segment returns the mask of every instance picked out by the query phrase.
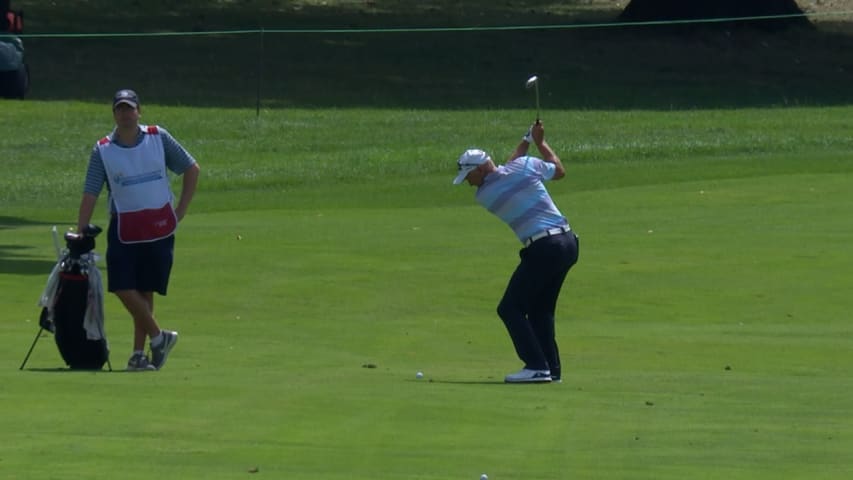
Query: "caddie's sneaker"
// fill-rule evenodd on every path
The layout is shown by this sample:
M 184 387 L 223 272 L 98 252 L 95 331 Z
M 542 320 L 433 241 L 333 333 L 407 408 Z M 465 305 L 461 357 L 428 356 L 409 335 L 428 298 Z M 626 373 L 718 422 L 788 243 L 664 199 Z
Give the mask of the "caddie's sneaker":
M 146 355 L 142 353 L 134 353 L 130 358 L 127 365 L 127 371 L 136 371 L 157 370 L 151 363 Z
M 518 372 L 505 376 L 505 383 L 538 383 L 551 382 L 552 380 L 549 370 L 533 370 L 525 368 Z
M 161 369 L 164 365 L 171 350 L 177 342 L 178 338 L 178 333 L 174 331 L 161 330 L 162 336 L 162 342 L 156 347 L 152 345 L 150 346 L 151 350 L 152 363 L 157 370 Z

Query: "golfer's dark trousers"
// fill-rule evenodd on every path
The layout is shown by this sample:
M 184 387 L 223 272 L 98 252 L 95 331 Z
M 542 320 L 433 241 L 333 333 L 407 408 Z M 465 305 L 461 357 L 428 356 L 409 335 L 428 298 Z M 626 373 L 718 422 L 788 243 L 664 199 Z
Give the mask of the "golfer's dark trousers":
M 520 251 L 521 260 L 511 278 L 497 310 L 507 329 L 519 358 L 524 362 L 525 368 L 539 370 L 551 369 L 552 375 L 560 376 L 561 372 L 559 352 L 555 337 L 555 308 L 565 278 L 568 272 L 578 259 L 579 251 L 579 241 L 572 231 L 559 235 L 551 236 L 539 239 Z

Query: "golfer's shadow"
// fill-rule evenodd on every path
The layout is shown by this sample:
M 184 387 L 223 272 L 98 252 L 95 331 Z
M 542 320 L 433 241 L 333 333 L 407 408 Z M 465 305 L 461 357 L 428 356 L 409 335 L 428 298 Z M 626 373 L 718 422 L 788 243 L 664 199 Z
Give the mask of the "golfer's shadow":
M 408 380 L 411 382 L 419 382 L 443 384 L 454 385 L 506 385 L 510 386 L 517 385 L 547 385 L 553 382 L 526 382 L 510 383 L 500 379 L 474 380 L 458 380 L 436 379 L 431 378 L 425 381 L 420 379 L 412 380 Z
M 417 380 L 409 380 L 412 382 L 417 382 L 441 384 L 458 385 L 505 385 L 505 382 L 501 380 L 451 380 L 439 379 Z

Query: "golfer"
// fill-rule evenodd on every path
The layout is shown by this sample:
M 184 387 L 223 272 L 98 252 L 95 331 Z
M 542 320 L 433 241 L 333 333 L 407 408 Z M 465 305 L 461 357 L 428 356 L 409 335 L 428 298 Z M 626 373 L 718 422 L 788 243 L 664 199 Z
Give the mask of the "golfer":
M 115 128 L 110 134 L 97 142 L 90 156 L 78 218 L 78 232 L 89 224 L 99 195 L 105 183 L 109 192 L 109 209 L 111 217 L 108 233 L 107 260 L 108 290 L 116 294 L 134 321 L 133 351 L 126 368 L 132 371 L 161 369 L 178 339 L 177 331 L 161 330 L 154 316 L 154 292 L 166 295 L 173 259 L 176 226 L 185 216 L 196 189 L 200 169 L 194 158 L 162 127 L 140 125 L 141 108 L 138 96 L 133 90 L 123 89 L 115 93 L 112 105 Z M 182 176 L 181 196 L 175 208 L 167 170 Z M 147 356 L 144 350 L 146 337 L 150 338 L 151 358 Z
M 505 164 L 497 167 L 485 151 L 477 149 L 468 149 L 458 159 L 458 174 L 452 183 L 459 184 L 466 180 L 472 186 L 477 187 L 476 198 L 481 205 L 501 219 L 513 230 L 523 247 L 520 251 L 520 262 L 510 279 L 497 310 L 507 329 L 516 351 L 524 366 L 519 372 L 507 375 L 504 380 L 509 383 L 528 383 L 561 381 L 561 366 L 558 348 L 555 338 L 555 307 L 565 277 L 578 258 L 578 240 L 565 217 L 553 202 L 543 182 L 564 177 L 565 171 L 561 161 L 544 139 L 544 127 L 538 120 L 529 130 Z M 531 143 L 536 145 L 541 158 L 527 155 Z

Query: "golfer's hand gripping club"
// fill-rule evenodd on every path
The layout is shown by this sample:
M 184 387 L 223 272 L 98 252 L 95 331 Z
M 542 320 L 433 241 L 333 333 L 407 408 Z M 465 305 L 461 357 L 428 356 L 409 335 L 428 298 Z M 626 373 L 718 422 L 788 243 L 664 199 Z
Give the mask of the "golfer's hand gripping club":
M 535 123 L 531 126 L 528 133 L 531 139 L 532 140 L 527 142 L 538 146 L 542 144 L 544 140 L 544 127 L 540 120 L 537 119 Z

